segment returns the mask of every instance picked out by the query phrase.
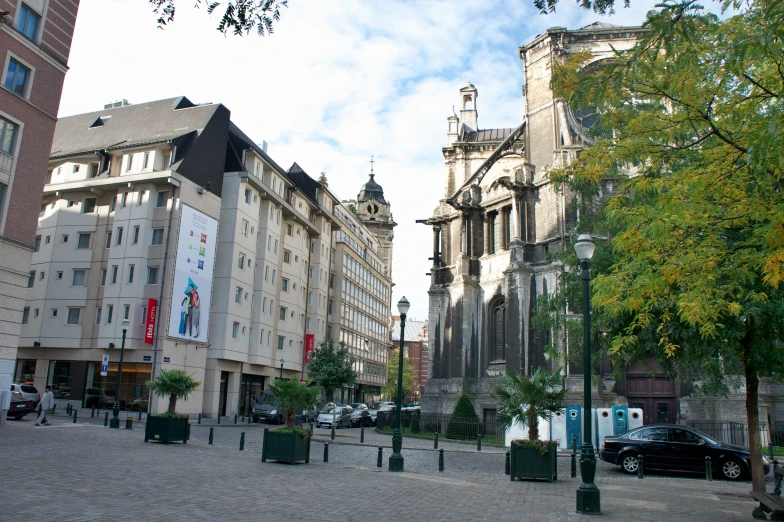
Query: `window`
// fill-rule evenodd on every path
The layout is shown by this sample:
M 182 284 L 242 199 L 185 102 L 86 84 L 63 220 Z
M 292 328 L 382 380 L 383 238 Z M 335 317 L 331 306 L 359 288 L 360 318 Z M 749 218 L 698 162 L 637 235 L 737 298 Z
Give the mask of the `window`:
M 278 241 L 276 238 L 274 245 L 274 253 L 277 254 L 278 252 Z
M 285 292 L 288 292 L 288 288 L 289 280 L 285 278 L 282 278 L 281 282 L 282 280 L 281 290 Z
M 111 284 L 116 284 L 117 280 L 118 272 L 118 265 L 113 265 L 112 267 Z
M 40 20 L 40 15 L 28 7 L 24 4 L 21 4 L 20 12 L 16 28 L 29 39 L 35 41 Z
M 41 271 L 40 273 L 39 280 L 43 281 L 45 277 L 45 271 Z
M 17 125 L 0 117 L 0 151 L 8 155 L 13 156 L 14 152 L 15 139 L 17 131 Z M 0 190 L 0 196 L 4 195 L 4 189 L 5 185 L 2 185 L 3 190 Z M 2 208 L 2 199 L 0 199 L 0 208 Z
M 115 211 L 117 202 L 117 196 L 113 196 L 111 200 L 110 201 L 109 211 L 110 213 Z
M 159 267 L 148 267 L 147 280 L 147 285 L 156 285 L 158 281 L 158 277 Z
M 105 269 L 101 269 L 100 281 L 100 285 L 101 287 L 105 286 L 106 283 L 107 269 L 103 268 Z
M 168 154 L 164 154 L 162 158 L 162 167 L 163 169 L 167 169 L 170 165 L 170 155 Z
M 90 245 L 91 233 L 78 233 L 77 238 L 77 249 L 89 249 Z
M 23 311 L 22 320 L 22 324 L 28 324 L 30 308 L 28 307 L 24 307 Z
M 80 171 L 80 169 L 81 165 L 75 164 L 72 168 L 72 173 L 76 173 Z
M 62 280 L 63 276 L 63 272 L 61 271 L 57 271 L 57 280 Z
M 146 320 L 148 313 L 148 308 L 145 304 L 142 308 L 142 313 L 140 318 L 140 322 L 141 326 L 146 324 Z
M 272 271 L 272 277 L 271 281 L 274 285 L 276 276 L 276 271 L 274 268 Z
M 240 304 L 241 304 L 242 297 L 243 291 L 242 287 L 237 286 L 239 287 L 236 287 L 235 298 L 235 303 Z
M 124 192 L 122 195 L 121 200 L 121 207 L 125 208 L 127 206 L 128 192 Z
M 151 244 L 154 245 L 160 245 L 162 244 L 164 228 L 155 228 L 153 229 L 152 230 L 152 240 Z
M 125 320 L 129 320 L 130 312 L 130 306 L 129 304 L 125 304 L 124 307 L 124 314 L 123 319 Z
M 68 234 L 63 234 L 61 237 L 62 244 L 63 243 L 67 243 L 69 238 Z
M 50 234 L 49 236 L 48 234 L 45 238 L 45 244 L 50 244 L 51 238 Z
M 157 207 L 163 207 L 167 206 L 168 201 L 169 197 L 169 192 L 167 191 L 160 191 L 157 193 L 156 206 Z
M 130 264 L 129 267 L 128 280 L 128 284 L 132 284 L 134 279 L 135 268 L 135 264 Z
M 112 232 L 110 231 L 108 231 L 106 235 L 105 248 L 110 248 L 111 246 L 112 236 Z
M 263 312 L 266 312 L 266 304 L 267 298 L 265 297 L 263 297 Z
M 34 252 L 36 252 L 40 251 L 41 241 L 41 236 L 39 235 L 35 237 L 34 244 Z
M 107 324 L 111 324 L 112 323 L 113 315 L 113 305 L 107 305 L 107 315 L 106 313 L 107 319 Z
M 240 326 L 239 322 L 233 322 L 232 331 L 232 338 L 237 339 L 239 338 L 239 326 Z
M 291 253 L 289 250 L 285 250 L 284 248 L 284 253 L 283 258 L 284 262 L 290 264 L 291 262 Z
M 279 318 L 281 321 L 285 321 L 286 319 L 287 312 L 287 308 L 285 307 L 280 307 L 280 311 Z
M 264 279 L 266 281 L 268 281 L 269 270 L 269 266 L 265 266 L 265 270 Z
M 69 307 L 68 310 L 67 323 L 65 324 L 72 325 L 79 325 L 81 308 L 73 307 Z
M 279 336 L 278 339 L 278 350 L 282 350 L 284 349 L 285 337 Z
M 30 69 L 24 66 L 13 58 L 10 58 L 6 74 L 5 87 L 21 96 L 25 96 L 26 94 L 28 80 L 30 76 Z
M 56 308 L 52 308 L 51 311 L 51 317 L 54 318 L 58 316 L 58 309 Z
M 36 271 L 31 271 L 29 274 L 29 276 L 27 286 L 28 288 L 32 288 L 34 285 Z
M 142 169 L 146 169 L 145 170 L 148 168 L 149 160 L 149 152 L 145 152 L 143 155 L 143 160 Z
M 242 219 L 241 226 L 241 233 L 246 237 L 248 237 L 248 233 L 249 223 L 246 219 Z
M 505 360 L 504 315 L 504 301 L 500 300 L 493 305 L 492 310 L 491 342 L 492 360 L 497 361 L 501 361 Z
M 84 287 L 86 278 L 86 270 L 82 269 L 74 269 L 72 279 L 72 286 L 77 287 Z
M 67 204 L 68 209 L 69 208 L 75 206 L 75 201 L 71 200 L 69 200 Z
M 660 428 L 647 428 L 631 434 L 629 435 L 629 439 L 636 440 L 661 441 L 668 442 L 668 429 L 663 427 Z
M 133 154 L 129 154 L 128 156 L 127 154 L 126 172 L 130 171 L 132 170 L 133 162 Z
M 95 198 L 87 198 L 84 200 L 83 209 L 83 213 L 92 213 L 95 211 L 97 199 Z
M 251 203 L 251 196 L 252 192 L 250 189 L 246 188 L 244 194 L 246 203 L 249 204 Z
M 133 229 L 132 244 L 137 244 L 139 239 L 140 230 L 140 226 L 139 225 L 135 225 Z
M 117 227 L 117 234 L 116 245 L 120 245 L 122 244 L 123 232 L 123 227 Z
M 286 232 L 288 236 L 292 236 L 292 234 L 293 228 L 291 224 L 287 223 L 286 225 L 287 229 L 287 232 Z
M 333 304 L 333 300 L 331 299 L 330 298 L 328 302 L 327 313 L 330 314 L 332 313 Z
M 98 173 L 99 165 L 98 163 L 90 163 L 88 169 L 88 178 L 93 178 L 97 177 Z
M 147 190 L 140 190 L 139 192 L 138 201 L 138 205 L 141 206 L 143 204 L 144 198 L 146 195 Z
M 95 322 L 96 325 L 100 325 L 101 323 L 102 308 L 100 304 L 96 309 Z
M 238 262 L 238 266 L 240 269 L 244 269 L 245 261 L 245 257 L 246 257 L 244 253 L 240 253 L 239 256 Z

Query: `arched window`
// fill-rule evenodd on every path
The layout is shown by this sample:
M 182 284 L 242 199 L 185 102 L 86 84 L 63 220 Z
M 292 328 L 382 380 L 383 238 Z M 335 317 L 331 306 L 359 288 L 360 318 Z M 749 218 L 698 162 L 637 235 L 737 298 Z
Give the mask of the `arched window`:
M 501 298 L 494 301 L 491 306 L 490 323 L 490 352 L 492 361 L 501 361 L 505 360 L 505 311 L 504 300 Z

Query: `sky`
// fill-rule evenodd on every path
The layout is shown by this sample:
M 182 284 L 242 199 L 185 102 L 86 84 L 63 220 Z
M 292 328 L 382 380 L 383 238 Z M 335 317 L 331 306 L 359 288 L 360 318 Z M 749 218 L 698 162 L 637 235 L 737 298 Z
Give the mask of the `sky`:
M 394 246 L 392 310 L 404 294 L 411 304 L 408 318 L 427 319 L 432 230 L 414 220 L 428 218 L 444 194 L 444 169 L 442 147 L 446 145 L 447 119 L 454 105 L 459 112 L 459 89 L 470 80 L 478 90 L 477 107 L 479 128 L 517 127 L 523 119 L 523 67 L 516 50 L 554 25 L 574 30 L 596 21 L 639 26 L 654 0 L 632 0 L 632 7 L 604 17 L 579 8 L 572 0 L 562 0 L 556 14 L 541 15 L 534 9 L 532 0 L 426 0 L 416 1 L 290 0 L 271 36 L 225 36 L 215 30 L 221 11 L 208 15 L 205 6 L 194 8 L 195 0 L 177 0 L 175 21 L 161 30 L 147 0 L 81 0 L 60 109 L 60 117 L 100 110 L 105 103 L 123 99 L 138 103 L 184 95 L 196 103 L 223 103 L 231 112 L 231 119 L 256 142 L 268 141 L 268 154 L 285 169 L 295 161 L 315 179 L 325 171 L 331 191 L 342 199 L 354 199 L 368 178 L 371 154 L 374 158 L 375 179 L 383 188 L 396 222 Z

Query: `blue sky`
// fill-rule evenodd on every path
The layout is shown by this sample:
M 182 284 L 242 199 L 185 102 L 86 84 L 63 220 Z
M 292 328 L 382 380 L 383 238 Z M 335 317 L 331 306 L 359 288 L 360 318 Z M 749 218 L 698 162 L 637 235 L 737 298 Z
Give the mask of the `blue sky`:
M 396 220 L 393 306 L 404 294 L 411 303 L 410 318 L 426 319 L 432 232 L 414 220 L 428 217 L 444 195 L 443 147 L 446 143 L 447 118 L 459 101 L 458 90 L 469 80 L 479 89 L 477 105 L 480 128 L 515 127 L 523 117 L 522 66 L 516 50 L 549 27 L 560 26 L 576 29 L 598 20 L 623 25 L 638 25 L 655 2 L 632 0 L 632 7 L 609 17 L 584 11 L 568 0 L 553 15 L 538 15 L 531 0 L 364 1 L 290 0 L 272 36 L 226 37 L 214 30 L 219 14 L 207 15 L 205 7 L 194 9 L 192 0 L 179 0 L 175 22 L 161 31 L 146 0 L 81 0 L 61 106 L 61 117 L 101 109 L 104 103 L 124 98 L 134 103 L 184 95 L 196 102 L 221 102 L 231 110 L 233 121 L 256 142 L 268 141 L 270 155 L 286 169 L 296 160 L 314 179 L 324 170 L 332 190 L 343 199 L 353 198 L 367 178 L 371 153 L 375 156 L 376 180 L 383 186 Z

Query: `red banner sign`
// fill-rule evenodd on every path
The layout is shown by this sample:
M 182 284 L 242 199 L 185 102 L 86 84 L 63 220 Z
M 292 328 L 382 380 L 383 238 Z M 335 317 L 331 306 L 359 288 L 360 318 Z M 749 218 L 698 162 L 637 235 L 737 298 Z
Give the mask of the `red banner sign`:
M 308 362 L 312 359 L 312 353 L 314 349 L 314 334 L 306 334 L 305 357 L 305 361 Z
M 150 298 L 148 301 L 147 314 L 145 328 L 145 338 L 144 340 L 145 344 L 153 344 L 154 340 L 155 319 L 157 312 L 158 300 Z

